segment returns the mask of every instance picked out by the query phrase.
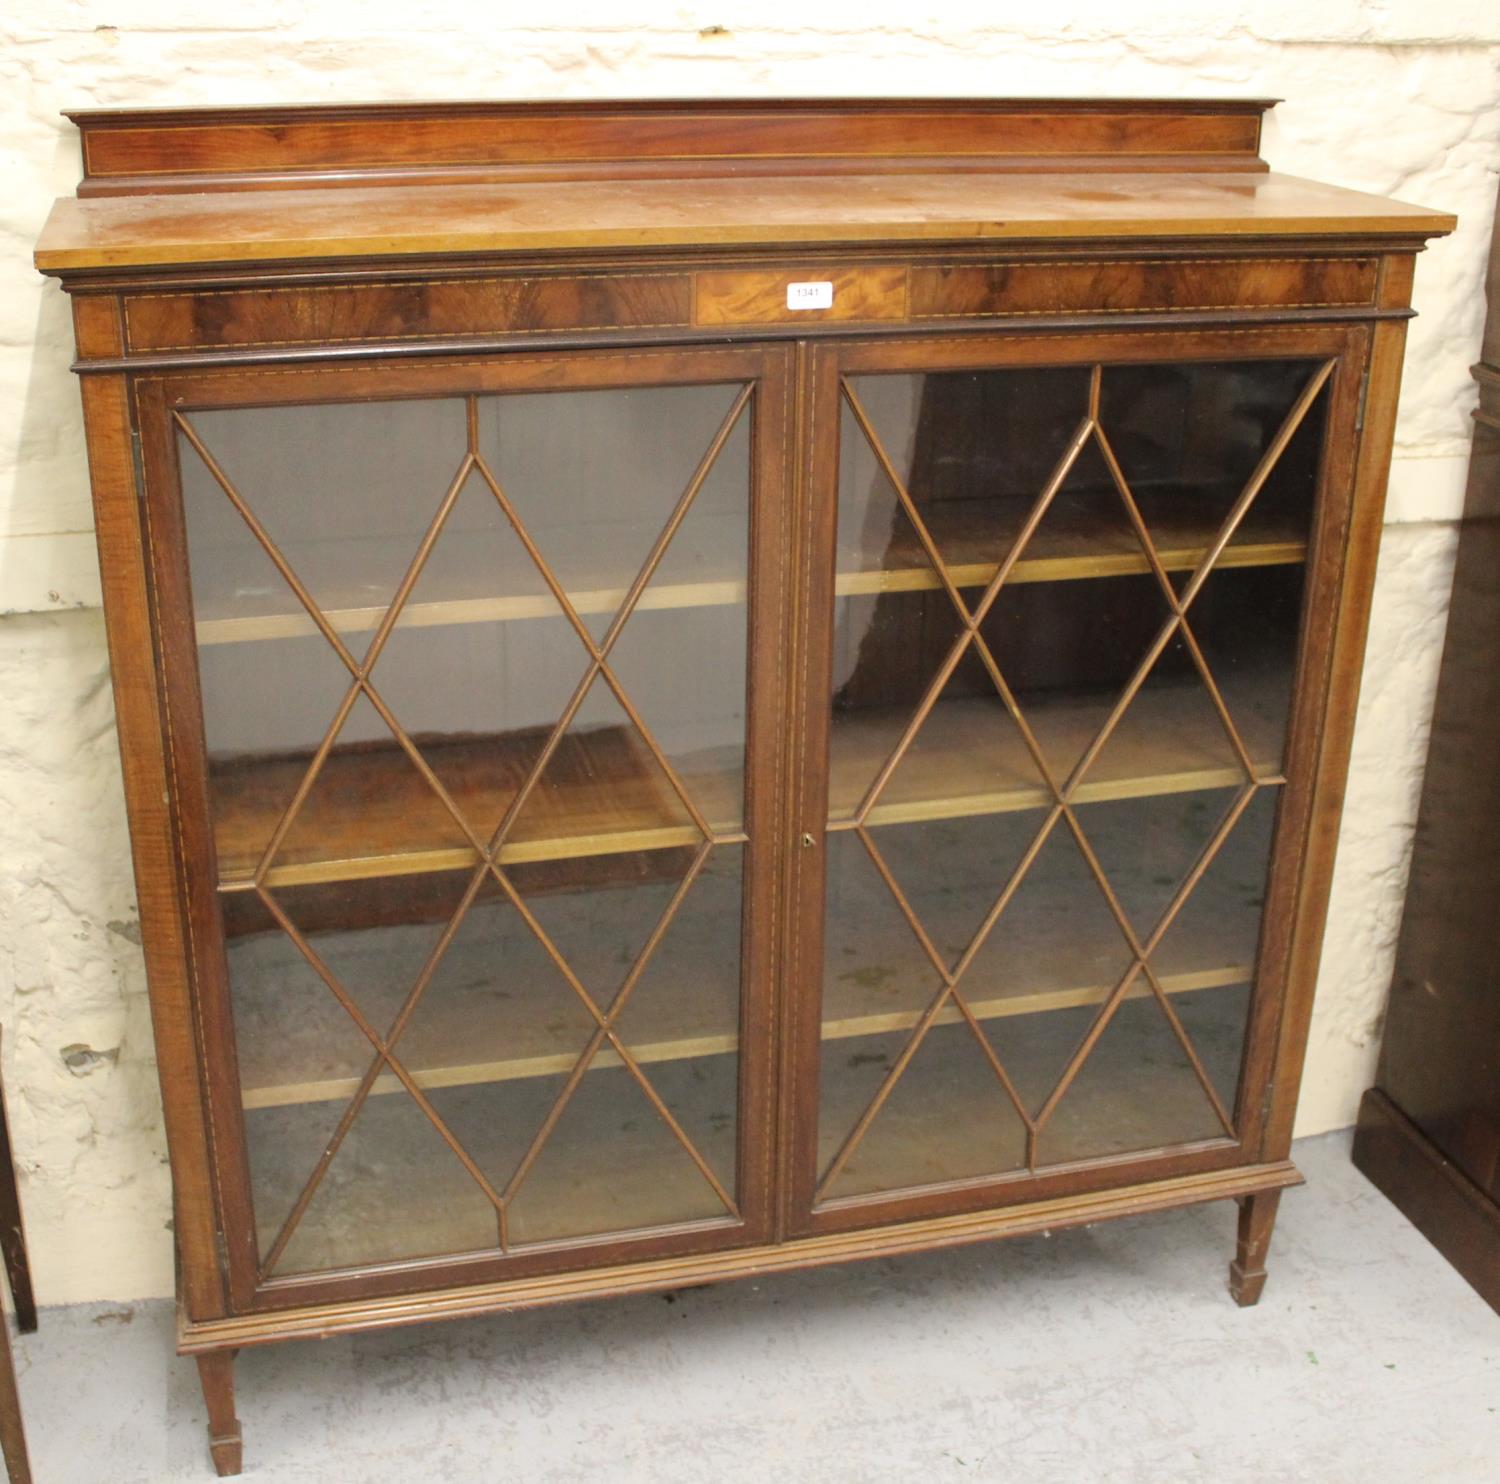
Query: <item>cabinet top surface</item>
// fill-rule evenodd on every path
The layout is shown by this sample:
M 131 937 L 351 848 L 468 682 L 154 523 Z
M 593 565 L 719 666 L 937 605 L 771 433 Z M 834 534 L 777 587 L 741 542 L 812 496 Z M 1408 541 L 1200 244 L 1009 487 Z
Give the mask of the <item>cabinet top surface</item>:
M 36 248 L 36 266 L 48 272 L 486 255 L 736 247 L 804 251 L 814 247 L 984 240 L 1426 238 L 1453 229 L 1447 214 L 1269 172 L 1258 154 L 1263 101 L 885 99 L 390 105 L 78 114 L 85 172 L 78 196 L 57 202 Z
M 805 246 L 977 240 L 1438 235 L 1453 230 L 1453 216 L 1280 174 L 966 174 L 857 176 L 545 182 L 451 186 L 367 187 L 65 199 L 56 202 L 36 248 L 36 266 L 46 272 L 107 268 L 608 249 Z

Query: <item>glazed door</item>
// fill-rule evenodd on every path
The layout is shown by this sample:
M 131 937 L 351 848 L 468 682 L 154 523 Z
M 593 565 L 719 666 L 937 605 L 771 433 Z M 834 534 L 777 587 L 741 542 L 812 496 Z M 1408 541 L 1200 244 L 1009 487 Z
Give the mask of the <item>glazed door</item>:
M 275 1303 L 747 1243 L 765 1237 L 769 1194 L 768 926 L 779 847 L 771 802 L 784 700 L 775 652 L 754 637 L 783 611 L 786 357 L 757 349 L 500 357 L 463 363 L 179 376 L 140 388 L 151 519 L 160 563 L 155 579 L 173 723 L 222 1207 L 237 1302 Z
M 815 355 L 811 483 L 820 520 L 813 542 L 803 700 L 810 732 L 799 806 L 796 1133 L 790 1226 L 818 1230 L 948 1212 L 1255 1159 L 1292 887 L 1306 796 L 1294 740 L 1301 635 L 1329 627 L 1333 593 L 1308 584 L 1318 541 L 1338 542 L 1347 478 L 1330 475 L 1324 450 L 1352 446 L 1360 334 L 1315 331 L 1032 338 L 825 347 Z

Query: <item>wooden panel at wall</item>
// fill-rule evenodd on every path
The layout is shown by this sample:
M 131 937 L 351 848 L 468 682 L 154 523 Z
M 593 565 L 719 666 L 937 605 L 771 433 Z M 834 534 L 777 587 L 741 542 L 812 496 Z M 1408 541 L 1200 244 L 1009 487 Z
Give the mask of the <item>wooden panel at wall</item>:
M 69 115 L 82 130 L 85 178 L 79 194 L 173 188 L 172 181 L 192 179 L 194 189 L 243 189 L 258 176 L 328 185 L 447 171 L 577 175 L 640 173 L 665 164 L 678 172 L 756 167 L 758 162 L 803 160 L 823 165 L 899 167 L 900 162 L 982 160 L 997 168 L 1023 168 L 1069 156 L 1069 168 L 1117 168 L 1127 158 L 1132 168 L 1265 170 L 1258 156 L 1263 100 L 911 100 L 712 100 L 708 101 L 406 104 L 151 111 L 80 111 Z

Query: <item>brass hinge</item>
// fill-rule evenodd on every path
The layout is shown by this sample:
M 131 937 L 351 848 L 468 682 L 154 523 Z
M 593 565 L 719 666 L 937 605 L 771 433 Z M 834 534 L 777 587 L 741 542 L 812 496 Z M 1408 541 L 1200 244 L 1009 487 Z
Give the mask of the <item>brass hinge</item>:
M 1370 382 L 1370 365 L 1367 360 L 1362 376 L 1359 395 L 1355 431 L 1360 433 L 1365 426 L 1366 411 Z
M 216 1231 L 215 1240 L 218 1256 L 222 1272 L 227 1279 L 230 1269 L 230 1258 L 227 1240 L 222 1231 Z

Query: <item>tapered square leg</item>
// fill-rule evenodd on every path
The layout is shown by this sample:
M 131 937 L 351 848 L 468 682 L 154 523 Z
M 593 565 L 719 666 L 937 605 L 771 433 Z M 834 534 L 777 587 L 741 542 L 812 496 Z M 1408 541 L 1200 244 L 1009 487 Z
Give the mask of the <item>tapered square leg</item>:
M 1240 1204 L 1236 1255 L 1229 1268 L 1229 1286 L 1231 1295 L 1242 1308 L 1258 1303 L 1266 1281 L 1265 1264 L 1282 1192 L 1276 1189 L 1241 1198 Z
M 201 1355 L 196 1358 L 209 1418 L 208 1425 L 209 1443 L 212 1459 L 219 1476 L 239 1475 L 242 1467 L 242 1440 L 239 1422 L 235 1413 L 234 1392 L 234 1363 L 237 1352 L 230 1350 Z

